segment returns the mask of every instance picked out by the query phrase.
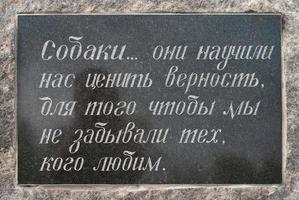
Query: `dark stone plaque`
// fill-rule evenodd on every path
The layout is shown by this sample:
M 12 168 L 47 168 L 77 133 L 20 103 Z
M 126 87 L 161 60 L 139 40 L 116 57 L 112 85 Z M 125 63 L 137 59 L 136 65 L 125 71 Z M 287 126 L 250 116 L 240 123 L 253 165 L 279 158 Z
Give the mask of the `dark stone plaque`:
M 281 80 L 281 16 L 274 14 L 224 15 L 172 14 L 142 15 L 18 15 L 17 61 L 17 88 L 18 184 L 276 184 L 282 182 L 282 113 Z

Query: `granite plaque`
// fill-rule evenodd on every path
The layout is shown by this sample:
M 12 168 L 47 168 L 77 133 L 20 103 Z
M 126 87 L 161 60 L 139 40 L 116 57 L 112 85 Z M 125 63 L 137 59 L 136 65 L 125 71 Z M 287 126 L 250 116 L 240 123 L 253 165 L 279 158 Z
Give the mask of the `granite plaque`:
M 17 56 L 17 98 L 18 184 L 232 184 L 277 184 L 282 182 L 282 136 L 281 55 L 281 16 L 277 14 L 219 14 L 215 15 L 199 14 L 143 14 L 139 15 L 18 15 Z

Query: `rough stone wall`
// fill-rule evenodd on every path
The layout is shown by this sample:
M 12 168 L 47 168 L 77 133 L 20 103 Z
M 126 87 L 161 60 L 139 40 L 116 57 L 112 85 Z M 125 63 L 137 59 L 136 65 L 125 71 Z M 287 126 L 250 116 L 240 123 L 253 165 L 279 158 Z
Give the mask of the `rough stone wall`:
M 299 200 L 299 194 L 299 0 L 213 0 L 209 1 L 197 0 L 172 0 L 168 1 L 156 0 L 82 0 L 72 1 L 62 0 L 0 0 L 0 200 L 35 199 L 88 199 L 92 200 L 99 199 L 184 199 L 189 200 L 193 199 L 214 200 L 234 199 L 251 200 L 259 199 L 282 200 Z M 106 12 L 110 13 L 117 12 L 125 13 L 154 12 L 279 12 L 283 14 L 283 59 L 286 101 L 286 130 L 284 134 L 286 139 L 285 158 L 285 177 L 284 184 L 276 186 L 263 185 L 251 186 L 246 185 L 238 186 L 191 186 L 169 185 L 162 186 L 148 185 L 87 186 L 56 186 L 20 187 L 16 185 L 16 152 L 15 115 L 16 83 L 15 70 L 16 56 L 15 52 L 16 24 L 16 13 L 60 13 L 99 13 Z

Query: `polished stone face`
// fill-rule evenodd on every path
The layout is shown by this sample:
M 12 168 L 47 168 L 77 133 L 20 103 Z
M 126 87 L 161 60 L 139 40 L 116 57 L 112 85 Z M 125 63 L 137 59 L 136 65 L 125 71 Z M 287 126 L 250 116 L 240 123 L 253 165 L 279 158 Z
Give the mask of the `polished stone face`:
M 281 20 L 279 15 L 104 15 L 85 16 L 81 15 L 46 15 L 20 15 L 18 19 L 17 60 L 18 91 L 17 106 L 18 168 L 18 184 L 103 184 L 107 183 L 130 184 L 149 183 L 186 184 L 265 184 L 282 183 L 282 147 L 281 70 Z M 82 128 L 85 136 L 88 129 L 99 130 L 94 127 L 97 122 L 107 123 L 106 128 L 116 135 L 120 129 L 125 129 L 128 123 L 134 122 L 137 129 L 144 129 L 146 134 L 154 129 L 169 129 L 166 143 L 134 143 L 136 142 L 106 144 L 102 143 L 81 143 L 79 150 L 73 154 L 69 152 L 69 147 L 78 136 L 75 131 Z M 171 66 L 179 66 L 179 72 L 190 73 L 217 73 L 221 75 L 225 73 L 256 73 L 261 86 L 257 87 L 193 87 L 186 93 L 184 87 L 165 87 L 166 76 Z M 220 60 L 195 60 L 199 46 L 214 46 L 239 45 L 264 45 L 275 46 L 270 60 L 229 60 L 226 68 L 221 71 L 215 69 Z M 58 61 L 54 49 L 65 43 L 69 48 L 76 44 L 69 41 L 69 36 L 82 37 L 81 42 L 83 49 L 93 43 L 97 48 L 102 45 L 126 45 L 124 60 L 85 60 L 82 55 L 76 61 L 68 57 Z M 150 73 L 153 83 L 150 88 L 86 88 L 85 83 L 89 74 L 114 74 L 117 73 Z M 208 116 L 182 114 L 178 115 L 153 115 L 148 108 L 151 101 L 187 101 L 190 95 L 197 96 L 199 102 L 204 101 L 208 107 L 215 101 L 213 114 Z M 149 157 L 154 161 L 162 156 L 158 171 L 139 170 L 94 171 L 102 157 L 108 157 L 125 159 L 124 151 L 135 152 L 133 157 Z M 131 115 L 108 115 L 88 116 L 84 115 L 87 105 L 91 101 L 105 102 L 136 101 L 136 111 Z M 48 157 L 65 159 L 83 157 L 84 161 L 82 169 L 78 171 L 72 170 L 68 171 L 55 169 L 40 171 L 43 160 Z M 179 143 L 181 133 L 184 128 L 194 130 L 208 129 L 207 137 L 212 138 L 211 129 L 222 129 L 217 138 L 217 143 Z M 45 96 L 51 98 L 54 104 L 60 101 L 78 101 L 71 116 L 51 115 L 43 116 L 41 112 Z M 188 49 L 184 60 L 153 60 L 153 48 L 158 45 L 166 46 L 187 45 Z M 72 87 L 48 88 L 39 88 L 43 73 L 51 74 L 76 74 Z M 222 113 L 229 110 L 230 103 L 234 101 L 236 110 L 241 101 L 250 101 L 252 106 L 261 101 L 256 115 L 239 115 L 233 118 Z M 63 130 L 58 143 L 40 144 L 44 129 Z M 49 39 L 57 45 L 49 47 L 45 57 L 54 56 L 48 60 L 41 59 L 43 46 Z

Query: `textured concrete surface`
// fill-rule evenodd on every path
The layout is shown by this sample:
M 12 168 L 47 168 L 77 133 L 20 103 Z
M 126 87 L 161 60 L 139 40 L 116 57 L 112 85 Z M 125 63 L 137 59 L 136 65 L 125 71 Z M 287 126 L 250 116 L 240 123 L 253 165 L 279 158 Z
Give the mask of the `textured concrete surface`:
M 186 1 L 180 0 L 161 1 L 157 0 L 104 0 L 100 1 L 90 0 L 67 1 L 63 0 L 0 0 L 0 113 L 0 200 L 35 199 L 106 199 L 194 199 L 215 200 L 233 199 L 252 200 L 259 199 L 282 200 L 299 200 L 299 195 L 299 0 L 279 0 L 213 0 L 209 1 L 195 0 Z M 15 156 L 16 152 L 15 135 L 15 99 L 16 93 L 15 80 L 15 61 L 16 13 L 41 13 L 43 12 L 50 13 L 90 13 L 113 12 L 279 12 L 283 14 L 283 63 L 285 70 L 284 76 L 285 80 L 286 108 L 286 119 L 287 123 L 285 134 L 286 139 L 285 148 L 285 179 L 283 185 L 273 186 L 208 186 L 155 186 L 139 185 L 131 186 L 78 186 L 74 187 L 68 186 L 44 187 L 17 187 L 15 181 L 16 167 Z

